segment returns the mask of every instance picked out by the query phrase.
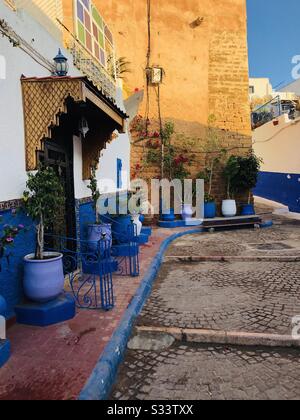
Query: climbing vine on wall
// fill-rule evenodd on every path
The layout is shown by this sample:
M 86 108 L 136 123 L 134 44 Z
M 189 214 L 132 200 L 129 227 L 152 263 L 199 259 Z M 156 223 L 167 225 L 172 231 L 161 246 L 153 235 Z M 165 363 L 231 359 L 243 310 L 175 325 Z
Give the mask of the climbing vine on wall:
M 198 139 L 189 138 L 181 134 L 175 132 L 174 124 L 168 121 L 164 122 L 161 130 L 156 128 L 157 123 L 148 118 L 147 121 L 140 115 L 132 122 L 131 132 L 134 138 L 134 144 L 143 144 L 143 157 L 140 163 L 137 163 L 133 169 L 132 174 L 135 178 L 142 176 L 146 168 L 152 167 L 158 170 L 160 168 L 162 159 L 161 150 L 161 143 L 164 142 L 164 154 L 163 158 L 164 174 L 165 178 L 182 180 L 191 177 L 190 168 L 195 158 L 195 154 L 191 153 L 197 140 Z

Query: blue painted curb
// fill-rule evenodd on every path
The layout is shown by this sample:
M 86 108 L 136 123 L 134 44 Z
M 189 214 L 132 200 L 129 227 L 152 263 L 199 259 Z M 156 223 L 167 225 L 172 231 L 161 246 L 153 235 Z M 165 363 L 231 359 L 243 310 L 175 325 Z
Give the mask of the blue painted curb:
M 128 342 L 131 336 L 134 323 L 139 315 L 147 299 L 151 292 L 153 284 L 163 261 L 164 254 L 171 243 L 180 237 L 197 233 L 204 233 L 207 231 L 203 228 L 198 228 L 172 235 L 163 242 L 159 250 L 141 283 L 119 326 L 113 335 L 111 340 L 105 349 L 101 357 L 93 371 L 87 383 L 79 395 L 79 400 L 106 400 L 109 396 L 111 389 L 115 382 L 118 369 L 124 358 Z M 265 228 L 273 225 L 273 221 L 267 221 L 261 226 Z
M 141 283 L 135 296 L 129 306 L 119 326 L 113 335 L 111 340 L 105 349 L 101 357 L 93 371 L 87 383 L 81 392 L 78 398 L 80 400 L 106 400 L 109 396 L 111 389 L 115 382 L 119 366 L 123 360 L 134 323 L 141 311 L 147 299 L 151 292 L 153 284 L 155 280 L 162 263 L 165 251 L 173 241 L 183 236 L 198 233 L 203 233 L 204 229 L 199 228 L 175 234 L 166 239 L 161 245 L 159 250 Z

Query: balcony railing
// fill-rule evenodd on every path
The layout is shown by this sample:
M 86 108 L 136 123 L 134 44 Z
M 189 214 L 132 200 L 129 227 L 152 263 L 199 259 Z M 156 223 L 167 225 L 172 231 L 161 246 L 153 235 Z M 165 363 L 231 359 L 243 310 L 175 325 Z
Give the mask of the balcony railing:
M 253 129 L 257 128 L 282 115 L 282 109 L 280 96 L 277 96 L 277 97 L 268 102 L 254 111 L 252 113 L 252 129 Z
M 65 26 L 62 22 L 58 20 L 63 30 L 65 46 L 69 50 L 73 57 L 73 62 L 76 68 L 82 72 L 94 85 L 113 101 L 115 101 L 116 93 L 116 63 L 114 54 L 107 58 L 107 69 L 102 66 L 93 56 L 76 38 Z
M 253 130 L 275 119 L 284 114 L 287 114 L 290 120 L 292 120 L 299 117 L 298 104 L 297 106 L 298 101 L 288 100 L 282 100 L 279 95 L 273 99 L 262 106 L 253 111 L 251 116 L 252 124 L 252 128 Z

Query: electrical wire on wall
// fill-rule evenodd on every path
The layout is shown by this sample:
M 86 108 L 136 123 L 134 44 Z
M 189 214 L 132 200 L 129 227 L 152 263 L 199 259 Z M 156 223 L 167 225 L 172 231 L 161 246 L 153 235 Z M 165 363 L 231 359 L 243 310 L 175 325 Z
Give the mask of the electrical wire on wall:
M 148 42 L 147 52 L 146 67 L 146 108 L 145 117 L 146 125 L 145 129 L 146 135 L 148 135 L 149 125 L 150 100 L 150 79 L 149 74 L 151 55 L 151 0 L 147 0 L 147 20 Z
M 164 177 L 164 173 L 165 155 L 165 146 L 164 133 L 162 116 L 161 111 L 161 101 L 160 92 L 161 92 L 160 88 L 160 84 L 159 83 L 157 89 L 156 93 L 157 95 L 158 115 L 160 129 L 161 145 L 161 179 L 165 178 Z
M 7 37 L 9 41 L 15 48 L 19 48 L 33 59 L 37 63 L 52 73 L 54 72 L 55 68 L 52 62 L 47 59 L 41 54 L 25 40 L 14 31 L 3 18 L 0 21 L 0 33 L 3 37 Z
M 147 21 L 148 41 L 146 61 L 146 67 L 145 71 L 146 75 L 146 106 L 145 117 L 146 125 L 145 130 L 147 137 L 148 135 L 150 121 L 149 119 L 150 107 L 150 97 L 151 77 L 152 73 L 151 62 L 152 45 L 151 23 L 151 0 L 147 0 Z M 161 178 L 164 179 L 164 170 L 165 152 L 165 148 L 163 132 L 163 123 L 161 109 L 161 91 L 159 82 L 156 90 L 154 86 L 154 89 L 156 93 L 158 110 L 158 117 L 160 130 L 161 146 Z

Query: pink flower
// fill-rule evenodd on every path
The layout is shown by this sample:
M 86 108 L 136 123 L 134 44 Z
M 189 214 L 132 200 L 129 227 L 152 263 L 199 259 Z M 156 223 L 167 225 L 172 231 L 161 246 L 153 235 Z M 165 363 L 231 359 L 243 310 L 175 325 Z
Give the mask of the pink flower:
M 6 242 L 9 243 L 13 243 L 14 241 L 15 240 L 11 237 L 7 237 L 9 238 L 6 238 Z
M 18 227 L 20 229 L 24 229 L 25 226 L 23 224 L 19 224 Z

